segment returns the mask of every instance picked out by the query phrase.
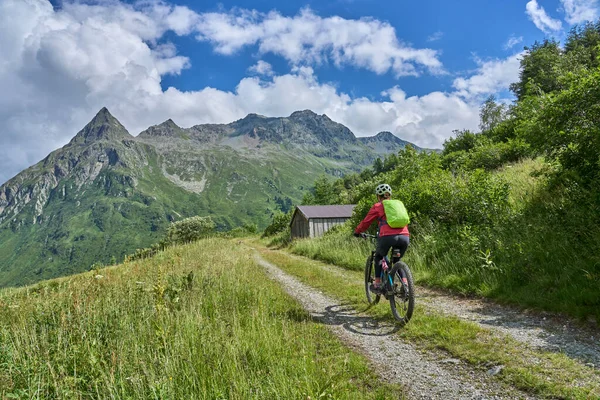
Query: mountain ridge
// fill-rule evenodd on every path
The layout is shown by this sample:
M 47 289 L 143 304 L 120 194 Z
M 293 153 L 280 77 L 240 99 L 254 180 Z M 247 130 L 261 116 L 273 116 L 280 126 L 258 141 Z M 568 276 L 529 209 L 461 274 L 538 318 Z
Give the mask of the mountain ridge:
M 419 146 L 399 138 L 395 135 L 388 131 L 382 131 L 373 136 L 358 137 L 349 129 L 343 125 L 330 119 L 326 114 L 319 115 L 310 110 L 294 111 L 287 117 L 270 117 L 254 113 L 249 114 L 242 118 L 227 124 L 199 124 L 186 128 L 180 127 L 171 119 L 150 127 L 138 134 L 137 138 L 149 138 L 158 136 L 167 137 L 177 137 L 188 136 L 187 139 L 193 138 L 202 139 L 198 132 L 214 131 L 211 137 L 234 136 L 248 135 L 264 139 L 270 139 L 285 140 L 281 133 L 266 135 L 260 128 L 275 130 L 274 125 L 279 125 L 300 122 L 318 129 L 326 125 L 337 128 L 344 138 L 352 143 L 371 143 L 379 141 L 392 142 L 403 146 L 410 145 L 420 150 Z M 248 125 L 260 123 L 259 129 L 247 129 Z M 282 127 L 279 131 L 283 130 L 287 127 Z
M 319 175 L 339 176 L 358 171 L 372 163 L 377 156 L 399 150 L 402 146 L 389 136 L 373 140 L 385 142 L 384 153 L 377 153 L 343 125 L 308 110 L 294 112 L 288 117 L 268 117 L 252 114 L 228 124 L 203 124 L 181 129 L 171 118 L 134 136 L 103 107 L 91 121 L 72 138 L 70 142 L 0 186 L 0 286 L 29 283 L 87 269 L 95 262 L 109 262 L 111 257 L 119 258 L 156 241 L 172 221 L 195 215 L 210 215 L 221 230 L 251 222 L 265 227 L 276 211 L 285 212 L 300 201 L 304 193 Z

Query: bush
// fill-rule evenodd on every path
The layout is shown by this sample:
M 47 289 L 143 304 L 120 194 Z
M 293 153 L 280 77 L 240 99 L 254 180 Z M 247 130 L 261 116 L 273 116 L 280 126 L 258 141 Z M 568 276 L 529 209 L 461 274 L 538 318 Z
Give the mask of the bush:
M 462 150 L 444 153 L 442 164 L 444 167 L 452 171 L 473 170 L 481 168 L 490 171 L 498 168 L 510 162 L 515 162 L 528 157 L 532 155 L 532 151 L 529 145 L 522 139 L 509 139 L 505 142 L 490 142 L 473 148 L 468 151 Z
M 205 217 L 195 216 L 179 221 L 173 223 L 168 229 L 166 237 L 167 241 L 166 245 L 183 244 L 198 240 L 206 237 L 213 232 L 216 226 L 210 217 Z
M 157 243 L 152 244 L 149 248 L 139 249 L 133 254 L 125 256 L 125 262 L 148 258 L 153 256 L 159 252 L 170 246 L 178 244 L 184 244 L 207 237 L 214 232 L 216 226 L 210 217 L 204 217 L 196 216 L 175 222 L 169 227 L 165 236 Z
M 279 213 L 274 216 L 272 221 L 270 225 L 266 227 L 261 237 L 268 237 L 273 236 L 285 231 L 290 225 L 293 213 L 293 208 L 287 213 Z
M 446 225 L 463 224 L 493 224 L 509 212 L 509 186 L 505 180 L 481 169 L 473 170 L 465 170 L 459 173 L 454 173 L 442 167 L 442 158 L 437 154 L 418 153 L 409 150 L 399 152 L 398 157 L 399 162 L 394 170 L 376 176 L 370 180 L 355 187 L 353 199 L 356 205 L 350 224 L 355 227 L 362 219 L 376 200 L 373 190 L 378 183 L 388 182 L 394 190 L 393 197 L 404 202 L 411 218 L 411 229 L 429 220 Z
M 219 236 L 229 238 L 239 238 L 251 236 L 256 234 L 258 230 L 257 224 L 244 223 L 243 225 L 232 229 L 230 231 L 224 232 Z

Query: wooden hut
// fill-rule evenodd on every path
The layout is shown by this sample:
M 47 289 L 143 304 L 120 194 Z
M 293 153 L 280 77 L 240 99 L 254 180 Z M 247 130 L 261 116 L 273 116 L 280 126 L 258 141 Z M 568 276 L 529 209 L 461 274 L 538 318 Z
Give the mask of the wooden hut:
M 312 238 L 321 236 L 334 226 L 342 224 L 351 217 L 355 205 L 327 205 L 325 206 L 297 206 L 295 210 L 290 224 L 291 228 L 291 234 L 292 238 L 304 238 L 308 237 Z

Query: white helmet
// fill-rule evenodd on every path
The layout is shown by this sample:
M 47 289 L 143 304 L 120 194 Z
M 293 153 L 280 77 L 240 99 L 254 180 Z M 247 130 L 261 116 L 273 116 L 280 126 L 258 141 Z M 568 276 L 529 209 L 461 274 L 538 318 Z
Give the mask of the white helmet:
M 392 194 L 392 190 L 389 184 L 381 184 L 377 186 L 375 192 L 378 196 L 382 196 L 386 193 L 389 193 L 390 197 Z

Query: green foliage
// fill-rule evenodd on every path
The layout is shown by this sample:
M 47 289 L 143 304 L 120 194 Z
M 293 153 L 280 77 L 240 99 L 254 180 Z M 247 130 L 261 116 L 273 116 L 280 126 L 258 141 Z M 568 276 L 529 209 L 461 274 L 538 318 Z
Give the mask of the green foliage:
M 600 82 L 600 70 L 597 69 L 589 72 L 570 76 L 569 87 L 559 93 L 526 98 L 520 105 L 521 112 L 529 118 L 521 118 L 518 128 L 520 134 L 538 150 L 560 163 L 562 173 L 569 173 L 574 180 L 579 180 L 587 186 L 594 185 L 599 189 L 600 153 Z
M 289 228 L 293 214 L 294 210 L 292 209 L 287 213 L 279 213 L 274 216 L 271 224 L 266 227 L 262 235 L 264 237 L 270 237 L 285 231 Z
M 282 248 L 287 246 L 291 244 L 292 240 L 291 235 L 291 229 L 288 227 L 287 229 L 283 230 L 278 233 L 268 237 L 267 244 L 268 242 L 268 246 L 272 246 L 278 248 Z
M 529 306 L 567 313 L 574 316 L 600 318 L 600 294 L 597 289 L 600 276 L 600 156 L 600 22 L 574 28 L 562 50 L 556 41 L 547 40 L 533 45 L 522 58 L 520 80 L 511 87 L 519 99 L 511 106 L 500 105 L 490 97 L 481 108 L 481 132 L 455 131 L 455 136 L 446 141 L 441 154 L 416 153 L 409 148 L 392 157 L 376 161 L 371 169 L 358 175 L 360 179 L 345 187 L 348 200 L 357 206 L 348 227 L 357 226 L 375 201 L 372 188 L 383 182 L 391 184 L 396 198 L 402 199 L 410 214 L 411 245 L 407 257 L 420 280 L 466 293 L 474 293 Z M 334 233 L 313 241 L 299 241 L 291 246 L 296 252 L 353 268 L 362 268 L 363 251 L 359 257 L 352 239 Z M 330 184 L 331 193 L 340 184 L 339 180 Z M 543 155 L 545 161 L 529 159 Z M 333 196 L 336 203 L 343 203 L 342 198 Z M 354 255 L 348 259 L 344 252 Z
M 596 289 L 600 279 L 600 225 L 592 192 L 577 191 L 568 180 L 561 183 L 539 172 L 545 169 L 542 160 L 507 165 L 497 172 L 487 173 L 480 170 L 455 177 L 443 169 L 439 172 L 432 162 L 428 168 L 417 168 L 405 158 L 407 170 L 420 171 L 419 180 L 399 180 L 397 193 L 415 214 L 410 226 L 411 242 L 406 257 L 418 280 L 433 285 L 447 287 L 462 293 L 477 294 L 524 306 L 562 312 L 577 317 L 594 317 L 600 320 L 600 292 Z M 345 226 L 318 239 L 295 241 L 290 248 L 296 253 L 325 261 L 351 269 L 361 270 L 370 248 L 367 242 L 351 238 L 350 231 L 361 220 L 373 203 L 373 197 L 367 195 L 358 202 L 353 219 Z
M 500 123 L 506 119 L 508 111 L 508 106 L 502 103 L 498 104 L 494 95 L 489 96 L 480 109 L 480 123 L 479 127 L 482 132 L 490 131 L 497 127 Z
M 321 175 L 315 182 L 313 187 L 310 192 L 306 193 L 302 201 L 302 205 L 326 205 L 333 204 L 337 196 L 334 186 L 330 183 L 330 179 L 326 175 Z
M 533 153 L 530 144 L 521 138 L 511 138 L 506 141 L 495 142 L 482 134 L 476 135 L 481 138 L 478 145 L 472 148 L 468 151 L 462 150 L 448 153 L 444 152 L 443 160 L 442 162 L 444 167 L 452 171 L 461 171 L 478 169 L 493 170 L 511 162 L 515 162 L 531 156 Z
M 468 130 L 464 130 L 462 131 L 454 131 L 455 137 L 445 140 L 442 155 L 446 156 L 447 155 L 458 152 L 467 152 L 475 148 L 475 147 L 487 144 L 487 138 L 484 136 L 479 134 L 479 135 Z
M 275 283 L 267 277 L 248 251 L 230 251 L 235 242 L 221 239 L 209 239 L 189 245 L 173 247 L 151 259 L 41 283 L 28 288 L 0 291 L 0 398 L 77 399 L 81 398 L 172 399 L 301 399 L 309 398 L 363 399 L 400 398 L 400 387 L 380 382 L 364 358 L 349 350 L 321 324 L 312 322 L 310 316 Z
M 206 237 L 213 232 L 215 228 L 215 224 L 209 216 L 205 217 L 196 216 L 175 222 L 168 228 L 166 236 L 166 242 L 168 245 L 183 244 L 189 243 Z
M 444 224 L 483 224 L 492 223 L 505 215 L 508 205 L 508 184 L 501 179 L 481 170 L 463 171 L 457 175 L 444 168 L 442 157 L 436 153 L 418 153 L 410 147 L 406 147 L 387 162 L 390 170 L 368 178 L 357 184 L 354 180 L 347 189 L 343 178 L 334 182 L 319 180 L 319 193 L 326 193 L 332 204 L 342 204 L 348 201 L 356 205 L 350 224 L 356 226 L 375 202 L 374 188 L 381 183 L 391 184 L 394 190 L 394 197 L 403 201 L 409 212 L 411 219 L 418 225 L 419 221 L 432 220 Z M 344 198 L 338 194 L 344 187 Z
M 138 249 L 132 254 L 126 256 L 125 261 L 132 261 L 151 257 L 164 250 L 168 247 L 180 244 L 186 244 L 214 235 L 215 224 L 210 217 L 205 217 L 195 216 L 172 223 L 169 227 L 164 237 L 159 241 L 152 244 L 149 248 Z
M 565 42 L 564 48 L 566 54 L 571 56 L 569 60 L 572 66 L 579 64 L 591 69 L 596 68 L 600 66 L 600 62 L 598 57 L 600 53 L 600 21 L 588 22 L 582 25 L 576 26 L 572 28 Z
M 523 56 L 520 62 L 520 78 L 518 82 L 512 84 L 510 88 L 517 97 L 519 101 L 530 95 L 536 95 L 542 93 L 550 93 L 559 89 L 560 85 L 558 79 L 561 73 L 560 67 L 561 51 L 558 41 L 545 39 L 542 43 L 536 42 L 530 48 L 526 48 L 526 52 Z

